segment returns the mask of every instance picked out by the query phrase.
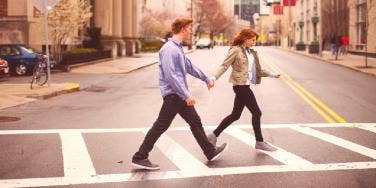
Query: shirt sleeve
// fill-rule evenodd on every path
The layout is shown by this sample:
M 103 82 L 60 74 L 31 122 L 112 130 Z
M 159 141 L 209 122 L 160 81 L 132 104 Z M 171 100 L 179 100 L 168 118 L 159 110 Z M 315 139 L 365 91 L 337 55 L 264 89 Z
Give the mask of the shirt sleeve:
M 179 71 L 179 57 L 178 53 L 174 53 L 173 51 L 166 51 L 162 53 L 161 54 L 160 59 L 164 76 L 165 76 L 168 83 L 176 93 L 178 96 L 184 100 L 188 98 L 189 97 L 189 93 L 188 88 L 185 87 L 183 77 L 183 71 L 182 73 L 180 69 Z
M 211 81 L 209 77 L 205 75 L 205 73 L 203 72 L 197 67 L 193 64 L 191 62 L 188 58 L 186 58 L 185 63 L 186 69 L 188 74 L 189 74 L 207 83 L 209 83 Z

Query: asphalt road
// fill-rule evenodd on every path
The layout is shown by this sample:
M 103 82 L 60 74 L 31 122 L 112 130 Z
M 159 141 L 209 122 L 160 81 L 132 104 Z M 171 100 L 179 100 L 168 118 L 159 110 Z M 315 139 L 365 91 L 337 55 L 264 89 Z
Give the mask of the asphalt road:
M 242 117 L 221 135 L 219 142 L 229 142 L 229 148 L 218 161 L 208 163 L 194 139 L 183 119 L 177 116 L 173 122 L 169 131 L 161 137 L 150 156 L 151 160 L 161 165 L 161 171 L 148 172 L 135 170 L 130 165 L 130 158 L 137 149 L 149 127 L 153 124 L 159 112 L 162 102 L 158 86 L 158 68 L 154 65 L 125 75 L 57 73 L 54 78 L 58 80 L 74 79 L 85 87 L 79 92 L 63 95 L 45 100 L 40 100 L 20 106 L 0 110 L 2 116 L 19 117 L 20 121 L 0 123 L 0 187 L 14 186 L 35 187 L 44 186 L 105 187 L 304 187 L 376 187 L 376 78 L 338 66 L 301 56 L 275 48 L 257 47 L 264 69 L 283 74 L 279 79 L 263 78 L 262 83 L 252 87 L 262 112 L 262 123 L 264 139 L 280 149 L 274 153 L 257 152 L 253 147 L 253 134 L 250 123 L 252 115 L 247 110 L 243 111 Z M 230 69 L 215 83 L 215 87 L 209 91 L 203 81 L 189 77 L 190 92 L 197 102 L 196 108 L 208 133 L 232 110 L 234 94 L 228 80 Z M 224 60 L 228 47 L 217 47 L 213 50 L 198 50 L 188 55 L 193 63 L 209 74 Z

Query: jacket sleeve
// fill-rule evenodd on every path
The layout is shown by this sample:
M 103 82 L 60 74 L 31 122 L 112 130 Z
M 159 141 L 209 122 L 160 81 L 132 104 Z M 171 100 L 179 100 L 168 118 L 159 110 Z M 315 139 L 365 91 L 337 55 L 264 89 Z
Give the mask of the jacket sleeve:
M 223 74 L 234 62 L 236 57 L 239 52 L 239 49 L 235 47 L 234 47 L 230 49 L 225 59 L 221 65 L 216 69 L 213 75 L 216 79 L 220 79 L 218 78 L 223 75 Z

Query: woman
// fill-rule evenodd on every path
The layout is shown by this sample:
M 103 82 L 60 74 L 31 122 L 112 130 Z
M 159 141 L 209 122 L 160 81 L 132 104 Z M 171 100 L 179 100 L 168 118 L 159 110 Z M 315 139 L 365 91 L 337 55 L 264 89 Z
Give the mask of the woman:
M 215 79 L 218 79 L 231 65 L 232 69 L 229 81 L 233 84 L 233 89 L 235 93 L 234 107 L 231 114 L 224 118 L 218 127 L 210 134 L 208 136 L 209 141 L 214 145 L 216 145 L 217 138 L 223 130 L 229 126 L 230 124 L 239 119 L 244 108 L 247 107 L 252 114 L 252 124 L 256 139 L 255 148 L 268 151 L 274 151 L 277 149 L 263 141 L 260 125 L 261 113 L 255 97 L 250 87 L 250 84 L 260 84 L 261 80 L 261 77 L 272 77 L 277 78 L 281 75 L 275 75 L 261 69 L 257 52 L 249 48 L 254 45 L 257 39 L 258 35 L 257 33 L 250 29 L 243 29 L 233 37 L 232 45 L 223 63 L 217 69 L 214 74 Z

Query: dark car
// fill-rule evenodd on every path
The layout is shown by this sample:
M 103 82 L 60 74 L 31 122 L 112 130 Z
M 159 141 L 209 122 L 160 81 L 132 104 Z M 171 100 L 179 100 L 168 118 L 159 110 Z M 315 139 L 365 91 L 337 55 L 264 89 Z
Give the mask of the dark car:
M 9 69 L 8 62 L 5 60 L 0 58 L 0 77 L 1 77 L 8 74 L 9 73 Z
M 45 60 L 45 58 L 42 54 L 36 53 L 22 45 L 0 45 L 0 58 L 1 58 L 5 59 L 8 63 L 10 69 L 10 73 L 12 74 L 19 75 L 25 75 L 29 73 L 32 73 L 34 66 L 40 62 Z

